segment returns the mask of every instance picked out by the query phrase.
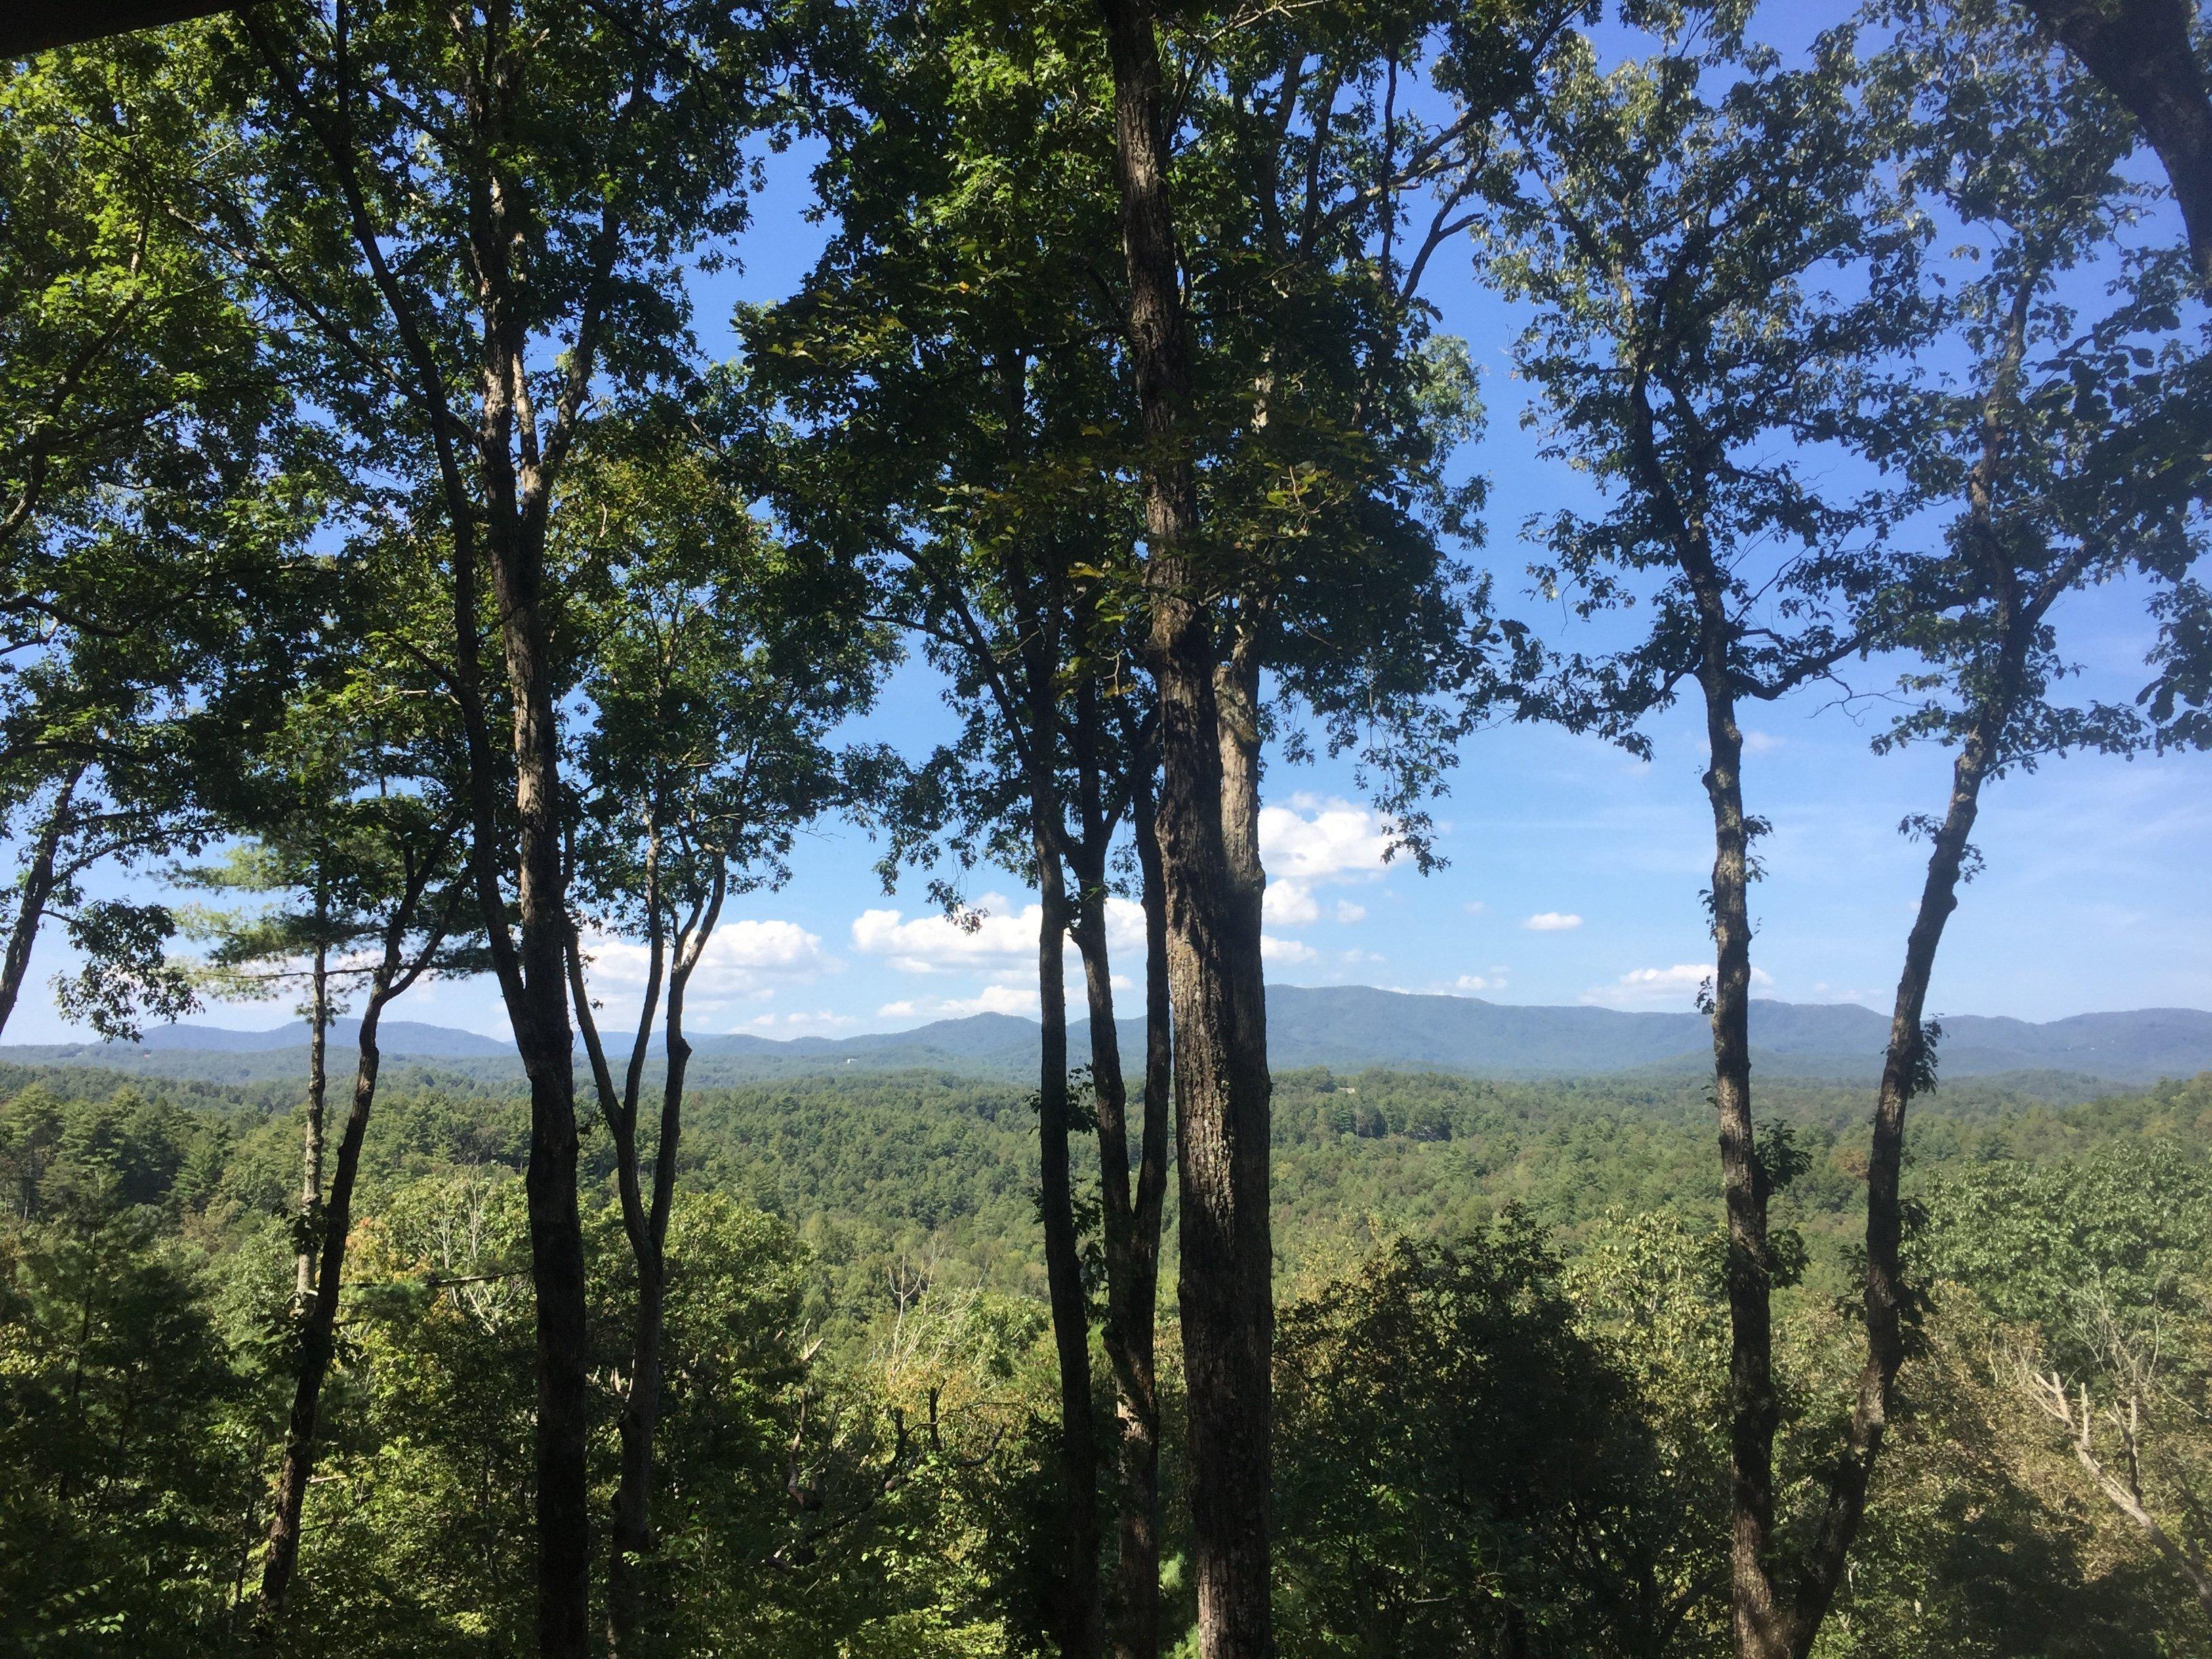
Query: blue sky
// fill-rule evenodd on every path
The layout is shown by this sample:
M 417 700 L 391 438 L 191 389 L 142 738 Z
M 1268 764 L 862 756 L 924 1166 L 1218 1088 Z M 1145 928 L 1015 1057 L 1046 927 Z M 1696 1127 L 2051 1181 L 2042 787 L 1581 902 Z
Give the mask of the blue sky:
M 1652 761 L 1548 728 L 1503 728 L 1470 740 L 1438 814 L 1449 867 L 1429 878 L 1378 857 L 1385 838 L 1343 767 L 1273 764 L 1266 777 L 1263 849 L 1270 872 L 1269 976 L 1279 982 L 1371 984 L 1514 1002 L 1686 1010 L 1711 954 L 1698 901 L 1711 858 L 1698 718 L 1680 708 L 1654 722 Z M 1976 839 L 1987 861 L 1953 920 L 1935 978 L 1934 1010 L 2049 1018 L 2091 1010 L 2212 1005 L 2212 756 L 2181 755 L 2123 761 L 2078 757 L 1992 786 Z M 886 896 L 872 875 L 874 848 L 854 830 L 824 823 L 802 837 L 787 887 L 737 904 L 694 987 L 693 1030 L 842 1035 L 987 1009 L 1034 1015 L 1034 917 L 1015 878 L 977 871 L 968 890 L 988 919 L 966 933 L 935 917 L 919 879 Z M 1747 713 L 1747 795 L 1775 827 L 1754 902 L 1760 994 L 1796 1001 L 1857 1001 L 1887 1009 L 1923 867 L 1923 850 L 1897 833 L 1905 816 L 1941 811 L 1949 758 L 1935 749 L 1876 757 L 1868 745 L 1881 716 L 1818 691 Z M 1576 483 L 1519 422 L 1523 389 L 1510 372 L 1519 314 L 1480 288 L 1466 247 L 1436 259 L 1426 291 L 1482 368 L 1489 430 L 1462 459 L 1492 481 L 1486 563 L 1506 605 L 1562 647 L 1595 643 L 1595 632 L 1528 593 L 1523 519 L 1569 500 Z M 805 156 L 776 157 L 738 270 L 701 280 L 696 291 L 702 344 L 726 355 L 731 302 L 788 293 L 820 246 L 823 228 L 805 222 Z M 2090 690 L 2131 700 L 2154 634 L 2135 592 L 2076 595 L 2056 618 Z M 949 726 L 933 674 L 917 661 L 906 666 L 854 734 L 919 753 Z M 418 989 L 392 1016 L 504 1033 L 496 992 L 468 981 Z M 19 1043 L 71 1036 L 43 989 L 64 953 L 48 939 L 7 1038 Z M 617 1007 L 635 978 L 633 952 L 609 945 L 595 963 L 596 991 Z M 287 1003 L 211 1006 L 199 1018 L 231 1025 L 273 1025 L 294 1016 Z M 1130 972 L 1139 968 L 1131 915 L 1116 927 Z

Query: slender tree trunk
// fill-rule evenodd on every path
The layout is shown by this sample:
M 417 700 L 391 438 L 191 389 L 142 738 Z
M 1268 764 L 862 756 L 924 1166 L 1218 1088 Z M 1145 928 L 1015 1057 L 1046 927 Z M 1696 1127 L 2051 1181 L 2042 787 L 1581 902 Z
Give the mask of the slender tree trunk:
M 1104 1237 L 1108 1303 L 1103 1340 L 1115 1388 L 1117 1484 L 1120 1496 L 1108 1647 L 1116 1659 L 1155 1659 L 1158 1644 L 1158 1425 L 1155 1346 L 1160 1192 L 1164 1178 L 1165 1091 L 1146 1096 L 1135 1191 L 1130 1181 L 1127 1083 L 1119 1042 L 1106 931 L 1106 889 L 1103 867 L 1085 870 L 1075 936 L 1085 975 L 1102 1171 L 1102 1222 Z M 1164 927 L 1158 988 L 1165 994 Z
M 2026 8 L 2137 121 L 2166 173 L 2184 218 L 2193 261 L 2200 278 L 2212 282 L 2212 99 L 2191 39 L 2195 9 L 2191 0 L 2024 0 Z
M 327 1042 L 329 1025 L 328 949 L 319 935 L 313 958 L 310 1007 L 311 1038 L 307 1115 L 303 1133 L 303 1157 L 299 1245 L 296 1257 L 295 1306 L 305 1309 L 314 1291 L 322 1189 L 327 1078 Z M 327 919 L 319 896 L 318 920 L 326 931 Z
M 1981 451 L 1969 477 L 1966 533 L 1979 556 L 1987 591 L 1994 596 L 1995 659 L 1956 758 L 1946 813 L 1936 833 L 1893 1006 L 1892 1028 L 1872 1129 L 1869 1162 L 1863 1311 L 1867 1350 L 1844 1449 L 1830 1474 L 1826 1503 L 1792 1610 L 1790 1645 L 1794 1659 L 1806 1659 L 1844 1578 L 1886 1432 L 1893 1386 L 1903 1360 L 1900 1179 L 1905 1118 L 1911 1100 L 1930 1079 L 1925 1000 L 1944 929 L 1954 908 L 1984 784 L 1996 764 L 2024 693 L 2030 652 L 2047 607 L 2075 580 L 2087 554 L 2078 553 L 2049 570 L 2039 592 L 2029 593 L 1993 519 L 2003 472 L 2008 425 L 2041 267 L 2021 271 L 2012 295 L 2005 343 L 1981 402 Z
M 2019 684 L 2018 664 L 2008 650 L 1993 706 L 1985 705 L 1954 762 L 1953 784 L 1946 815 L 1936 832 L 1893 1006 L 1892 1030 L 1875 1115 L 1869 1164 L 1863 1314 L 1868 1346 L 1844 1451 L 1832 1477 L 1828 1503 L 1797 1605 L 1790 1650 L 1796 1659 L 1808 1655 L 1842 1580 L 1886 1431 L 1893 1384 L 1903 1360 L 1900 1177 L 1906 1111 L 1926 1073 L 1925 1000 L 1942 933 L 1957 904 L 1957 891 L 1984 784 Z
M 1098 1577 L 1097 1455 L 1092 1407 L 1087 1299 L 1082 1283 L 1070 1168 L 1067 1023 L 1066 1015 L 1065 949 L 1068 916 L 1061 860 L 1042 828 L 1047 800 L 1033 804 L 1040 830 L 1035 839 L 1041 891 L 1039 973 L 1042 1022 L 1039 1100 L 1041 1207 L 1049 1297 L 1058 1359 L 1066 1527 L 1061 1646 L 1068 1659 L 1094 1659 L 1103 1649 Z
M 53 892 L 59 846 L 72 821 L 75 795 L 85 769 L 81 763 L 64 774 L 25 867 L 17 911 L 0 965 L 0 1031 L 4 1031 L 26 978 L 32 953 Z
M 265 1634 L 273 1631 L 285 1612 L 298 1550 L 304 1498 L 314 1464 L 320 1394 L 334 1355 L 334 1334 L 362 1142 L 372 1109 L 380 1060 L 376 1035 L 381 1012 L 390 997 L 386 981 L 376 986 L 364 1008 L 361 1024 L 359 1057 L 350 1109 L 343 1127 L 327 1204 L 323 1210 L 314 1292 L 301 1336 L 299 1368 L 264 1551 L 257 1620 Z
M 689 981 L 717 924 L 726 892 L 726 871 L 717 867 L 709 894 L 678 936 L 674 965 L 669 977 L 665 1030 L 665 1067 L 650 1205 L 640 1214 L 636 1182 L 635 1102 L 647 1049 L 647 1030 L 642 1019 L 623 1098 L 624 1125 L 621 1150 L 625 1165 L 625 1216 L 640 1279 L 629 1385 L 620 1420 L 621 1458 L 610 1560 L 609 1647 L 617 1656 L 635 1647 L 643 1625 L 644 1599 L 635 1563 L 658 1548 L 650 1511 L 656 1472 L 655 1440 L 662 1382 L 667 1279 L 666 1238 L 672 1215 L 689 1060 L 693 1051 L 683 1028 Z M 655 850 L 651 903 L 660 903 Z M 590 1038 L 593 1054 L 599 1054 L 595 1033 Z M 660 953 L 656 942 L 654 978 Z
M 1787 1650 L 1786 1615 L 1773 1583 L 1771 1553 L 1774 1505 L 1771 1449 L 1779 1416 L 1772 1376 L 1767 1184 L 1755 1145 L 1748 1042 L 1749 991 L 1748 836 L 1740 775 L 1742 744 L 1729 670 L 1733 645 L 1719 595 L 1707 603 L 1700 681 L 1705 697 L 1710 759 L 1705 781 L 1712 812 L 1716 848 L 1711 902 L 1717 961 L 1711 1001 L 1715 1083 L 1729 1237 L 1725 1281 L 1730 1314 L 1729 1433 L 1731 1456 L 1730 1580 L 1735 1646 L 1740 1659 L 1781 1659 Z
M 1271 1264 L 1265 1196 L 1269 1105 L 1263 1030 L 1241 1020 L 1240 974 L 1257 971 L 1259 940 L 1231 868 L 1223 817 L 1222 724 L 1215 695 L 1212 621 L 1194 563 L 1200 527 L 1189 410 L 1192 379 L 1169 181 L 1166 111 L 1152 6 L 1146 0 L 1101 0 L 1115 88 L 1116 171 L 1128 289 L 1127 331 L 1149 447 L 1144 471 L 1150 655 L 1160 699 L 1161 782 L 1157 815 L 1167 922 L 1178 1118 L 1180 1285 L 1190 1426 L 1193 1544 L 1201 1659 L 1266 1659 L 1271 1653 Z
M 661 1382 L 666 1280 L 665 1237 L 650 1232 L 635 1255 L 638 1279 L 628 1387 L 619 1419 L 620 1466 L 610 1545 L 609 1642 L 611 1654 L 631 1652 L 644 1622 L 645 1600 L 637 1563 L 657 1547 L 650 1515 L 655 1464 L 654 1445 Z M 667 1100 L 681 1101 L 682 1073 L 690 1052 L 672 1006 L 668 1073 L 664 1097 L 664 1125 L 671 1115 Z M 673 1158 L 673 1148 L 665 1145 L 656 1152 L 657 1163 Z
M 513 701 L 516 812 L 519 825 L 517 976 L 507 1005 L 531 1088 L 531 1142 L 526 1182 L 536 1317 L 535 1479 L 538 1529 L 538 1642 L 541 1659 L 586 1659 L 589 1650 L 588 1349 L 586 1269 L 577 1191 L 579 1150 L 566 969 L 569 925 L 565 900 L 557 716 L 543 609 L 543 535 L 526 529 L 493 538 L 492 568 Z M 504 927 L 505 917 L 492 914 L 486 925 Z

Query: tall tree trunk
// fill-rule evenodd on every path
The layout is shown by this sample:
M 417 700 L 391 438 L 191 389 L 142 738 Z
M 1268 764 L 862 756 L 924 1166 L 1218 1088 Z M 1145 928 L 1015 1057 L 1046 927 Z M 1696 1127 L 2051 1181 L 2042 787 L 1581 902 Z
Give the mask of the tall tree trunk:
M 589 1421 L 586 1268 L 577 1191 L 579 1149 L 566 968 L 569 923 L 566 910 L 556 712 L 543 603 L 543 525 L 492 538 L 492 568 L 514 708 L 519 935 L 506 1004 L 531 1087 L 531 1142 L 526 1182 L 536 1318 L 535 1474 L 538 1535 L 538 1644 L 541 1659 L 586 1659 L 589 1650 L 589 1501 L 586 1465 Z M 489 915 L 486 925 L 504 928 L 504 915 Z
M 334 1354 L 334 1335 L 362 1148 L 374 1097 L 380 1061 L 377 1036 L 382 1011 L 433 961 L 444 937 L 445 922 L 437 921 L 410 966 L 401 955 L 421 897 L 421 885 L 411 883 L 387 926 L 383 952 L 362 1018 L 356 1079 L 326 1204 L 319 1218 L 316 1281 L 301 1337 L 298 1373 L 264 1547 L 256 1621 L 264 1639 L 272 1634 L 284 1611 L 296 1561 L 304 1498 L 314 1464 L 320 1393 Z
M 666 1237 L 672 1213 L 688 1064 L 693 1050 L 683 1027 L 689 981 L 716 926 L 726 891 L 726 872 L 717 869 L 709 895 L 690 926 L 681 930 L 669 981 L 665 1029 L 665 1073 L 651 1199 L 641 1218 L 636 1198 L 635 1101 L 647 1048 L 643 1023 L 633 1054 L 624 1099 L 625 1127 L 620 1150 L 626 1164 L 625 1213 L 639 1279 L 628 1389 L 619 1422 L 621 1457 L 610 1555 L 609 1648 L 617 1656 L 634 1649 L 643 1626 L 644 1600 L 636 1561 L 658 1549 L 650 1507 L 656 1472 L 655 1440 L 662 1385 L 666 1291 Z M 659 903 L 657 873 L 652 902 Z
M 1042 1024 L 1039 1079 L 1040 1200 L 1049 1297 L 1058 1360 L 1066 1528 L 1061 1627 L 1062 1652 L 1072 1659 L 1093 1659 L 1103 1651 L 1103 1620 L 1098 1578 L 1097 1455 L 1092 1407 L 1087 1299 L 1082 1283 L 1070 1170 L 1067 1020 L 1066 1016 L 1065 951 L 1068 913 L 1061 860 L 1044 828 L 1044 811 L 1056 802 L 1032 800 L 1040 887 L 1039 987 Z
M 645 1236 L 633 1249 L 638 1279 L 628 1386 L 619 1419 L 620 1463 L 610 1547 L 609 1640 L 611 1653 L 620 1655 L 632 1651 L 642 1626 L 646 1607 L 637 1562 L 658 1547 L 651 1517 L 659 1401 L 660 1397 L 666 1284 L 665 1206 L 656 1201 Z M 681 1030 L 681 988 L 672 986 L 660 1141 L 656 1147 L 655 1186 L 659 1190 L 665 1170 L 672 1180 L 684 1085 L 691 1048 Z
M 1082 870 L 1075 937 L 1085 974 L 1100 1150 L 1108 1304 L 1103 1340 L 1115 1387 L 1118 1511 L 1108 1648 L 1116 1659 L 1157 1659 L 1159 1642 L 1159 1422 L 1155 1354 L 1158 1253 L 1165 1176 L 1168 1051 L 1164 915 L 1158 889 L 1158 853 L 1150 823 L 1149 787 L 1140 784 L 1136 805 L 1147 932 L 1147 1054 L 1136 1179 L 1132 1191 L 1127 1083 L 1119 1040 L 1106 932 L 1106 884 L 1103 857 Z
M 1128 288 L 1127 331 L 1148 443 L 1145 482 L 1149 653 L 1160 699 L 1161 782 L 1157 816 L 1166 911 L 1178 1119 L 1180 1293 L 1188 1394 L 1193 1540 L 1201 1659 L 1265 1659 L 1273 1650 L 1270 1604 L 1271 1263 L 1265 1197 L 1269 1095 L 1263 1030 L 1242 1019 L 1241 975 L 1257 972 L 1258 938 L 1233 871 L 1223 821 L 1224 790 L 1212 620 L 1194 562 L 1200 527 L 1189 412 L 1192 378 L 1168 174 L 1170 151 L 1154 9 L 1148 0 L 1101 0 L 1115 88 L 1116 173 Z
M 319 935 L 313 959 L 309 1012 L 311 1027 L 309 1088 L 307 1120 L 303 1133 L 303 1155 L 299 1240 L 295 1266 L 295 1306 L 304 1310 L 313 1293 L 321 1206 L 327 1079 L 327 1043 L 329 1024 L 327 908 L 318 894 Z
M 0 1031 L 3 1031 L 19 996 L 56 882 L 56 868 L 60 844 L 72 821 L 75 795 L 86 768 L 79 763 L 64 775 L 24 869 L 16 915 L 10 929 L 4 957 L 0 959 Z
M 2026 8 L 2138 122 L 2168 177 L 2184 219 L 2192 258 L 2199 278 L 2212 283 L 2212 99 L 2191 39 L 2195 9 L 2191 0 L 2023 0 Z
M 1705 704 L 1710 763 L 1705 777 L 1714 824 L 1715 850 L 1711 902 L 1717 965 L 1711 1001 L 1715 1083 L 1729 1237 L 1724 1279 L 1730 1311 L 1729 1434 L 1731 1457 L 1730 1580 L 1734 1640 L 1739 1659 L 1782 1659 L 1787 1650 L 1786 1617 L 1773 1582 L 1771 1553 L 1774 1505 L 1771 1450 L 1779 1416 L 1772 1375 L 1767 1183 L 1754 1140 L 1748 1042 L 1749 990 L 1748 835 L 1740 775 L 1742 744 L 1730 674 L 1733 641 L 1722 597 L 1717 591 L 1706 599 L 1699 678 Z
M 1906 1108 L 1928 1076 L 1925 1000 L 1941 939 L 1957 902 L 1957 891 L 1978 807 L 1978 797 L 2017 695 L 2020 664 L 2009 647 L 1998 676 L 1999 691 L 1983 708 L 1954 762 L 1952 788 L 1944 819 L 1936 832 L 1893 1006 L 1892 1029 L 1875 1115 L 1869 1162 L 1863 1313 L 1867 1346 L 1845 1448 L 1832 1476 L 1827 1504 L 1797 1602 L 1790 1650 L 1796 1659 L 1808 1655 L 1842 1580 L 1887 1428 L 1893 1384 L 1903 1360 L 1900 1178 Z

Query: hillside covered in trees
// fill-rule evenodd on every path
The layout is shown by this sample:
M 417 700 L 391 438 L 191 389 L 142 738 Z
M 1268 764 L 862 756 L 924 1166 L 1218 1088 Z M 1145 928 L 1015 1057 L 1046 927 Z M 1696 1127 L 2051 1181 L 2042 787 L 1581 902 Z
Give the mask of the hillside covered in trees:
M 1699 1652 L 1719 1635 L 1726 1603 L 1706 1565 L 1727 1518 L 1713 1366 L 1726 1340 L 1706 1106 L 1693 1086 L 1486 1085 L 1420 1074 L 1289 1073 L 1278 1079 L 1274 1226 L 1285 1456 L 1277 1473 L 1285 1652 L 1480 1651 L 1519 1626 L 1540 1652 Z M 675 1219 L 665 1544 L 653 1568 L 677 1650 L 999 1654 L 1050 1640 L 1054 1375 L 1035 1225 L 1035 1111 L 1018 1092 L 912 1073 L 702 1091 L 694 1100 Z M 1823 1653 L 2065 1655 L 2195 1651 L 2185 1588 L 2079 1459 L 2036 1378 L 2063 1364 L 2100 1413 L 2135 1401 L 2139 1479 L 2164 1504 L 2201 1501 L 2212 1467 L 2200 1406 L 2212 1371 L 2201 1288 L 2212 1266 L 2212 1083 L 2204 1079 L 2065 1108 L 1967 1084 L 1935 1096 L 1918 1131 L 1906 1190 L 1924 1218 L 1908 1243 L 1926 1294 L 1899 1392 L 1911 1413 Z M 9 1075 L 0 1119 L 8 1297 L 0 1309 L 7 1490 L 7 1640 L 28 1650 L 100 1651 L 121 1632 L 149 1652 L 228 1652 L 240 1638 L 235 1583 L 258 1543 L 263 1470 L 285 1404 L 285 1274 L 301 1109 L 288 1091 L 248 1099 L 77 1070 Z M 531 1323 L 520 1189 L 529 1146 L 523 1101 L 447 1085 L 394 1088 L 366 1145 L 359 1255 L 293 1638 L 301 1652 L 474 1654 L 523 1641 L 529 1620 L 526 1378 Z M 1783 1443 L 1809 1480 L 1829 1389 L 1847 1374 L 1858 1097 L 1851 1090 L 1776 1084 L 1771 1132 L 1792 1168 L 1775 1211 L 1796 1264 L 1778 1313 L 1800 1384 Z M 610 1149 L 586 1149 L 586 1224 L 617 1263 Z M 1186 1540 L 1168 1539 L 1170 1631 L 1190 1629 Z M 1170 1409 L 1178 1385 L 1174 1322 L 1162 1331 Z M 622 1284 L 594 1290 L 616 1331 Z M 2117 1460 L 2130 1448 L 2110 1428 L 2090 1443 Z
M 2094 1013 L 2114 980 L 2201 1000 L 2204 752 L 2212 746 L 2212 23 L 2191 0 L 20 0 L 0 14 L 0 1023 L 69 1039 L 0 1063 L 0 1646 L 25 1654 L 1055 1659 L 2212 1655 L 2212 1013 Z M 1386 878 L 1513 854 L 1593 883 L 1655 954 L 1553 1000 L 1507 1000 L 1472 896 L 1405 903 Z M 757 1006 L 850 965 L 764 903 L 853 879 L 912 907 L 847 909 L 854 954 L 913 980 L 991 967 L 974 994 L 893 996 L 870 1019 Z M 193 1044 L 192 1016 L 251 1002 L 302 1022 L 249 1060 Z M 1375 942 L 1331 959 L 1425 991 L 1269 984 L 1370 912 Z M 1531 894 L 1512 936 L 1561 946 L 1585 916 Z M 2002 1006 L 1946 1016 L 1965 945 Z M 1557 775 L 1638 779 L 1644 807 L 1616 814 Z M 1769 913 L 1778 874 L 1827 896 Z M 1827 772 L 1817 822 L 1782 805 Z M 1500 758 L 1540 738 L 1556 775 Z

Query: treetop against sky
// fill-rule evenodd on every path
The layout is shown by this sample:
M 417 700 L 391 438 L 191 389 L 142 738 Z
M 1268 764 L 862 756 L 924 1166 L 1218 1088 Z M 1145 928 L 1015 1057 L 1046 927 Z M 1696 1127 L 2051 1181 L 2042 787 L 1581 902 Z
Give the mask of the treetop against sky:
M 1384 856 L 1389 837 L 1344 763 L 1273 762 L 1264 783 L 1267 975 L 1278 982 L 1368 984 L 1519 1002 L 1685 1010 L 1710 967 L 1699 894 L 1711 860 L 1698 712 L 1681 705 L 1650 721 L 1650 759 L 1548 726 L 1499 725 L 1468 740 L 1437 815 L 1444 868 L 1429 876 Z M 2100 1008 L 2212 1006 L 2212 756 L 2175 752 L 2125 761 L 2088 756 L 2002 782 L 1977 835 L 1988 869 L 1953 922 L 1930 999 L 1937 1010 L 2048 1018 Z M 878 1030 L 982 1011 L 1035 1016 L 1035 900 L 1013 875 L 979 866 L 963 882 L 983 924 L 966 931 L 944 920 L 916 874 L 886 896 L 864 833 L 826 821 L 800 836 L 784 887 L 734 897 L 693 982 L 692 1029 L 783 1036 Z M 1942 794 L 1949 752 L 1929 744 L 1877 757 L 1869 741 L 1893 716 L 1893 665 L 1846 666 L 1852 699 L 1820 683 L 1747 714 L 1746 782 L 1774 827 L 1754 900 L 1759 994 L 1787 1000 L 1887 1002 L 1923 859 L 1897 826 Z M 1454 465 L 1489 478 L 1486 544 L 1462 554 L 1494 577 L 1498 605 L 1559 649 L 1602 650 L 1626 638 L 1635 617 L 1585 622 L 1534 593 L 1526 569 L 1539 552 L 1526 522 L 1590 499 L 1587 480 L 1542 451 L 1511 353 L 1530 313 L 1485 284 L 1464 237 L 1437 254 L 1422 290 L 1477 366 L 1488 423 Z M 712 359 L 734 355 L 733 306 L 784 298 L 799 286 L 830 233 L 807 217 L 817 149 L 804 143 L 765 159 L 766 179 L 732 265 L 690 278 L 702 350 Z M 2072 695 L 2130 702 L 2147 680 L 2155 626 L 2132 583 L 2073 593 L 2055 613 L 2066 653 L 2082 667 Z M 952 729 L 939 676 L 915 654 L 856 732 L 918 757 Z M 412 1017 L 503 1033 L 499 995 L 488 980 L 442 984 Z M 593 973 L 612 1004 L 642 984 L 641 950 L 606 943 Z M 1760 26 L 1786 52 L 1806 44 L 1828 9 L 1765 8 Z M 77 1036 L 40 991 L 16 1013 L 11 1042 Z M 207 1019 L 255 1026 L 294 1017 L 282 1001 L 210 1006 Z M 2145 241 L 2178 237 L 2179 214 L 2160 200 L 2141 228 Z M 68 964 L 66 944 L 41 942 L 38 981 Z M 1140 935 L 1133 903 L 1111 916 L 1127 951 Z M 154 897 L 158 878 L 143 870 L 112 892 Z

